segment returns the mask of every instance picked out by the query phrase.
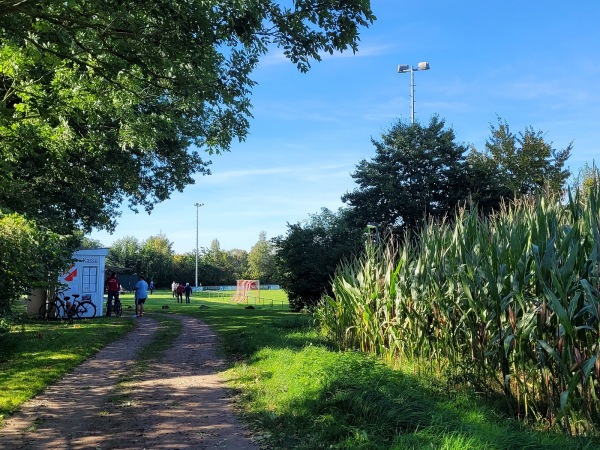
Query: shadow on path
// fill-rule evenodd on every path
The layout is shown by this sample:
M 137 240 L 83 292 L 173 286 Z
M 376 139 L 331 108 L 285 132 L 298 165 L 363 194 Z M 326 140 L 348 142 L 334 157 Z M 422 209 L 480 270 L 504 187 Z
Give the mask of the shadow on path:
M 219 374 L 225 367 L 225 361 L 216 356 L 217 337 L 206 324 L 194 318 L 169 315 L 183 322 L 182 332 L 160 362 L 149 366 L 145 372 L 124 385 L 116 386 L 133 368 L 136 355 L 141 348 L 150 343 L 158 327 L 157 322 L 149 318 L 140 319 L 138 327 L 125 338 L 106 347 L 46 391 L 23 406 L 20 412 L 8 419 L 4 428 L 0 430 L 0 449 L 155 449 L 162 448 L 185 449 L 225 448 L 234 449 L 256 449 L 232 411 L 230 394 Z

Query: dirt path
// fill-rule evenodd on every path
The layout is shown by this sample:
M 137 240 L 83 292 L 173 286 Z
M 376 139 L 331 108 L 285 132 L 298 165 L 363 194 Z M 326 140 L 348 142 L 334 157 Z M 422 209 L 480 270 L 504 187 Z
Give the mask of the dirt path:
M 229 449 L 258 449 L 233 413 L 230 394 L 219 374 L 225 367 L 225 362 L 215 355 L 216 335 L 202 321 L 184 316 L 172 316 L 182 321 L 183 331 L 161 361 L 125 387 L 117 387 L 117 383 L 131 371 L 137 351 L 150 342 L 158 324 L 150 318 L 139 318 L 139 326 L 124 339 L 109 345 L 45 392 L 24 405 L 20 412 L 8 419 L 0 432 L 0 449 Z

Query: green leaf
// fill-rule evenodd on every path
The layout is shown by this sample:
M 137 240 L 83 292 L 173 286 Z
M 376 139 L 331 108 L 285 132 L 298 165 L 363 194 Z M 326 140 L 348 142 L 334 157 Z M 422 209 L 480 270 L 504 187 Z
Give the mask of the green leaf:
M 571 378 L 568 384 L 568 389 L 564 391 L 560 394 L 560 408 L 563 413 L 567 410 L 568 404 L 568 400 L 570 392 L 574 392 L 576 387 L 579 383 L 580 377 L 580 373 L 575 373 Z
M 565 369 L 565 366 L 562 360 L 562 359 L 556 350 L 551 347 L 546 341 L 542 340 L 538 340 L 537 343 L 560 365 L 563 370 Z
M 574 338 L 575 336 L 573 325 L 571 321 L 567 312 L 556 295 L 544 284 L 544 290 L 546 297 L 550 300 L 550 304 L 552 309 L 557 315 L 561 324 L 564 328 L 566 333 L 570 338 Z
M 595 355 L 583 362 L 582 367 L 583 377 L 586 381 L 590 376 L 591 372 L 594 369 L 598 355 Z

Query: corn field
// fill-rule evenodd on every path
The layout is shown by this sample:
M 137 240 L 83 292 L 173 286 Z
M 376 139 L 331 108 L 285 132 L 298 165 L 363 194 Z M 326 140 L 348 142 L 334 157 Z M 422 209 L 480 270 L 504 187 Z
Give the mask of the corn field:
M 416 364 L 419 371 L 449 374 L 453 379 L 466 381 L 487 393 L 503 395 L 515 414 L 551 426 L 561 427 L 565 432 L 580 434 L 598 431 L 600 416 L 600 346 L 599 266 L 600 258 L 600 197 L 598 190 L 568 193 L 568 201 L 562 203 L 545 198 L 511 203 L 494 216 L 482 218 L 472 211 L 460 210 L 452 222 L 428 223 L 417 240 L 383 244 L 367 243 L 364 255 L 340 266 L 333 281 L 334 297 L 325 297 L 317 313 L 323 330 L 345 348 L 355 348 Z

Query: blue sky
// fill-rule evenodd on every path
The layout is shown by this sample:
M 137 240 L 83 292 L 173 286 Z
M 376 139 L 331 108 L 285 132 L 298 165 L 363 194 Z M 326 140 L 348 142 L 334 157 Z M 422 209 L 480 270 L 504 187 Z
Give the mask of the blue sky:
M 397 119 L 410 120 L 410 74 L 397 74 L 397 65 L 429 61 L 432 70 L 415 73 L 415 119 L 425 124 L 436 113 L 454 130 L 458 141 L 482 149 L 498 116 L 507 121 L 513 132 L 523 131 L 528 125 L 543 132 L 554 148 L 561 149 L 573 141 L 573 152 L 568 164 L 575 173 L 584 163 L 598 160 L 600 129 L 600 1 L 584 0 L 572 4 L 562 1 L 510 0 L 502 2 L 429 0 L 419 1 L 379 0 L 371 3 L 378 20 L 368 29 L 362 30 L 359 52 L 327 55 L 306 74 L 302 74 L 276 50 L 264 58 L 253 76 L 258 83 L 252 93 L 253 113 L 248 139 L 242 143 L 234 143 L 230 153 L 212 157 L 211 176 L 198 176 L 195 183 L 156 207 L 151 215 L 124 210 L 115 233 L 95 232 L 90 236 L 107 246 L 123 236 L 134 236 L 141 241 L 163 232 L 172 243 L 175 253 L 194 252 L 196 243 L 196 202 L 205 203 L 199 210 L 199 247 L 208 247 L 215 238 L 224 250 L 236 248 L 250 250 L 263 230 L 269 238 L 286 234 L 287 223 L 296 223 L 326 207 L 334 210 L 342 206 L 340 195 L 355 187 L 351 174 L 359 161 L 375 156 L 371 138 L 378 138 Z

